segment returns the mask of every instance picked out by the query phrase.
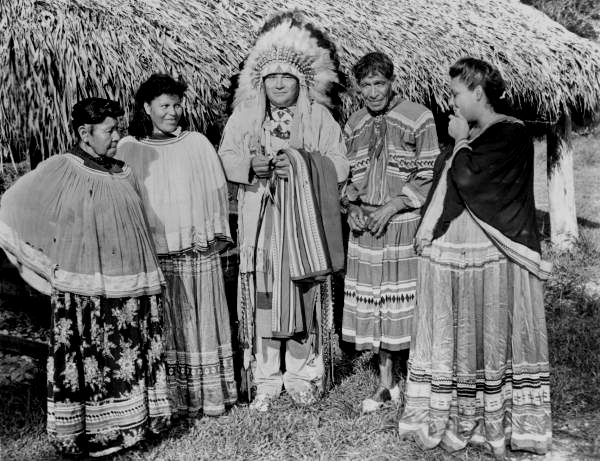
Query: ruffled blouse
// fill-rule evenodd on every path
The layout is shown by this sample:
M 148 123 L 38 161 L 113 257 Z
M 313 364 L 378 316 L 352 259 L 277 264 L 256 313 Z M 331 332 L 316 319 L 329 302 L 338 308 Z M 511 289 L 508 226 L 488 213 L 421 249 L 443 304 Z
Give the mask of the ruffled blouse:
M 20 178 L 3 196 L 0 206 L 0 245 L 19 268 L 24 278 L 35 288 L 47 294 L 53 289 L 90 296 L 101 296 L 113 298 L 139 296 L 160 293 L 164 279 L 160 271 L 136 182 L 130 169 L 125 166 L 113 172 L 96 168 L 74 149 L 74 152 L 52 157 L 39 164 L 37 168 Z
M 201 133 L 184 131 L 175 138 L 153 139 L 149 138 L 138 140 L 130 136 L 122 139 L 118 146 L 117 157 L 127 163 L 132 169 L 142 189 L 142 195 L 152 234 L 158 254 L 175 254 L 192 249 L 203 252 L 221 251 L 232 242 L 229 229 L 227 185 L 219 158 L 211 143 Z

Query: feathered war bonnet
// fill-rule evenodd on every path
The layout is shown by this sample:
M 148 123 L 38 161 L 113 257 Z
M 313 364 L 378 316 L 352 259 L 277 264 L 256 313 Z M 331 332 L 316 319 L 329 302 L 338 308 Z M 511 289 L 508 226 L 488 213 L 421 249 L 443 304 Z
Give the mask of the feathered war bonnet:
M 334 110 L 340 103 L 339 93 L 345 83 L 344 76 L 340 71 L 336 48 L 324 33 L 306 21 L 301 12 L 296 10 L 277 15 L 266 22 L 259 32 L 256 41 L 244 63 L 240 73 L 233 103 L 233 109 L 243 110 L 252 126 L 250 130 L 260 138 L 267 105 L 264 78 L 272 73 L 288 73 L 297 78 L 299 83 L 299 93 L 291 133 L 290 146 L 298 148 L 316 149 L 318 140 L 314 139 L 308 121 L 311 114 L 311 103 L 314 101 Z

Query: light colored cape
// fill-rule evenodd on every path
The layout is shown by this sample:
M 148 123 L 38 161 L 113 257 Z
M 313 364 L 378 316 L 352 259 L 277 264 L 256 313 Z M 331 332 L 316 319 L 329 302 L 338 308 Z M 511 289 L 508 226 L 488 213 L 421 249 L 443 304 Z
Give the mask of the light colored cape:
M 158 140 L 150 139 L 137 140 L 130 136 L 122 139 L 118 146 L 117 157 L 126 162 L 132 169 L 139 183 L 151 230 L 158 254 L 175 254 L 192 249 L 203 252 L 220 251 L 231 243 L 228 215 L 229 211 L 226 179 L 218 156 L 212 144 L 201 133 L 185 131 L 176 137 Z
M 130 169 L 125 166 L 123 172 L 113 174 L 92 169 L 84 165 L 83 159 L 68 153 L 54 156 L 39 164 L 37 168 L 23 176 L 3 195 L 0 207 L 0 244 L 12 262 L 16 264 L 25 280 L 38 290 L 49 295 L 52 289 L 90 296 L 101 296 L 113 298 L 160 294 L 164 280 L 160 270 L 135 180 Z

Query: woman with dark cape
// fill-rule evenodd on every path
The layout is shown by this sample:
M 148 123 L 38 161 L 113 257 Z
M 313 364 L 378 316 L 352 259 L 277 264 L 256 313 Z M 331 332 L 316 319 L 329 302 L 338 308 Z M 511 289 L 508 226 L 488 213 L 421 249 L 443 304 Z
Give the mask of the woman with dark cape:
M 544 453 L 551 448 L 551 422 L 548 351 L 542 282 L 549 276 L 550 264 L 541 260 L 533 191 L 533 142 L 522 122 L 497 111 L 505 94 L 504 81 L 496 68 L 479 59 L 463 58 L 450 68 L 455 116 L 451 117 L 449 133 L 455 140 L 454 149 L 432 189 L 431 199 L 416 236 L 417 248 L 422 254 L 419 262 L 417 296 L 404 408 L 399 424 L 400 435 L 411 434 L 425 449 L 440 445 L 451 451 L 460 450 L 470 443 L 484 445 L 501 459 L 507 448 Z

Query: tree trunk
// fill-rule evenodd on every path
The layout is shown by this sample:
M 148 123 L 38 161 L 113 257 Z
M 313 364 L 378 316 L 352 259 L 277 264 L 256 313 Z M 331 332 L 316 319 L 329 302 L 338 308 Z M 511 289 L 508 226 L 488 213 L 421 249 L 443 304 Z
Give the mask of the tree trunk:
M 547 134 L 547 170 L 551 240 L 553 245 L 564 250 L 570 249 L 579 235 L 578 231 L 575 201 L 573 164 L 572 130 L 570 114 L 566 113 L 560 119 L 558 123 L 550 128 Z

